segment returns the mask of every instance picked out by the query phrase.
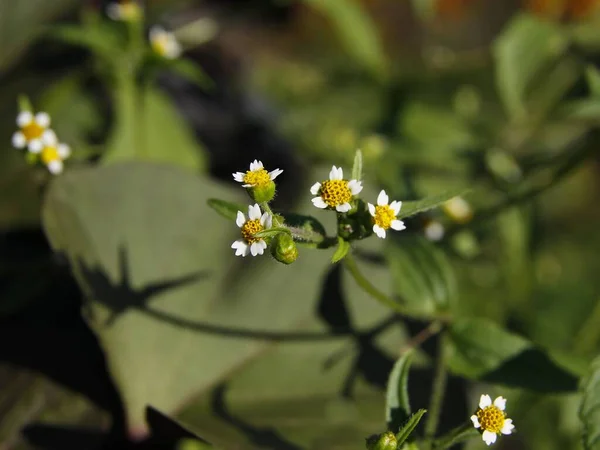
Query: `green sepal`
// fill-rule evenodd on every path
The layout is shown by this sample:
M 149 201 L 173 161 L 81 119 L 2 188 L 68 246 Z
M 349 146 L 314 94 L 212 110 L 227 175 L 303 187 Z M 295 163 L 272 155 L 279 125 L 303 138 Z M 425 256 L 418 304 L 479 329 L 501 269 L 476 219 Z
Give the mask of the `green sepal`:
M 298 256 L 298 252 L 297 247 L 291 235 L 284 233 L 280 233 L 276 235 L 270 247 L 271 253 L 274 258 L 278 261 L 285 264 L 291 264 L 296 260 Z
M 427 411 L 424 409 L 420 409 L 410 417 L 402 427 L 396 435 L 397 443 L 397 448 L 401 448 L 402 444 L 409 438 L 416 427 L 420 421 Z
M 394 433 L 389 431 L 379 434 L 381 435 L 373 435 L 366 439 L 366 448 L 369 450 L 397 450 L 398 446 L 396 437 Z

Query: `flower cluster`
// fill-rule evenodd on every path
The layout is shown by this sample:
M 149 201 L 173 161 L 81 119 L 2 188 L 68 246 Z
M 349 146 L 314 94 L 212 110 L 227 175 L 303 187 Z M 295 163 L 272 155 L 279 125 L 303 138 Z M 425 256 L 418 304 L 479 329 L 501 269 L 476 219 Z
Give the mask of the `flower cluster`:
M 298 257 L 292 230 L 285 226 L 283 217 L 273 215 L 268 205 L 275 195 L 275 180 L 284 170 L 278 169 L 267 171 L 261 161 L 254 160 L 247 171 L 232 173 L 233 179 L 245 188 L 255 203 L 249 206 L 247 216 L 241 211 L 237 211 L 236 222 L 241 231 L 241 237 L 232 244 L 236 256 L 261 255 L 270 246 L 272 255 L 279 261 L 287 263 L 293 262 Z M 366 204 L 357 197 L 363 188 L 362 182 L 356 179 L 346 180 L 341 167 L 333 166 L 329 174 L 329 179 L 313 184 L 310 191 L 313 196 L 312 203 L 316 208 L 336 211 L 339 221 L 351 216 L 358 216 L 364 230 L 366 223 L 371 231 L 363 233 L 357 239 L 363 238 L 373 233 L 384 239 L 389 229 L 402 230 L 406 228 L 403 222 L 398 219 L 402 204 L 399 200 L 390 202 L 387 194 L 384 190 L 380 191 L 375 205 L 370 203 Z
M 27 148 L 30 158 L 35 162 L 42 162 L 52 174 L 58 174 L 62 172 L 64 167 L 64 160 L 68 158 L 71 152 L 69 146 L 63 143 L 59 142 L 55 132 L 50 128 L 51 120 L 49 115 L 44 112 L 38 112 L 36 115 L 29 111 L 21 111 L 17 117 L 16 123 L 19 129 L 12 135 L 12 143 L 15 148 L 22 149 Z
M 493 404 L 490 395 L 481 395 L 478 409 L 470 418 L 474 427 L 482 432 L 482 439 L 488 446 L 495 443 L 499 434 L 510 435 L 514 431 L 514 426 L 511 419 L 507 418 L 504 411 L 506 406 L 506 399 L 500 396 L 495 399 Z

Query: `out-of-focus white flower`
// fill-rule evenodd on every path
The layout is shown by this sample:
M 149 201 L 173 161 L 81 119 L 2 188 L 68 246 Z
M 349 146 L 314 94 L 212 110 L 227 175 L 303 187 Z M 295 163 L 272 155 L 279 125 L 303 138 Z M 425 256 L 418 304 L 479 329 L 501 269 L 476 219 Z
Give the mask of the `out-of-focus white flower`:
M 62 173 L 64 166 L 63 161 L 69 157 L 71 153 L 70 147 L 66 144 L 58 142 L 56 136 L 53 132 L 52 135 L 48 135 L 44 143 L 44 145 L 39 154 L 40 161 L 44 164 L 51 173 L 55 175 Z
M 424 232 L 425 236 L 428 240 L 436 242 L 441 240 L 445 234 L 445 230 L 443 224 L 436 220 L 428 220 L 424 226 Z
M 478 409 L 474 415 L 470 417 L 474 427 L 482 431 L 482 439 L 488 446 L 495 442 L 499 434 L 509 435 L 514 431 L 514 426 L 511 419 L 507 418 L 504 411 L 506 406 L 506 399 L 500 396 L 495 399 L 493 404 L 490 395 L 481 395 Z
M 240 211 L 238 211 L 236 221 L 237 226 L 241 228 L 242 239 L 234 242 L 231 247 L 236 250 L 235 255 L 245 257 L 250 253 L 253 256 L 262 255 L 267 247 L 265 240 L 255 236 L 256 233 L 271 228 L 272 224 L 272 216 L 266 212 L 261 214 L 261 210 L 258 204 L 248 206 L 248 218 Z
M 165 29 L 159 26 L 154 26 L 150 29 L 149 36 L 151 46 L 154 52 L 160 56 L 167 59 L 176 59 L 181 55 L 182 51 L 180 44 L 173 33 L 165 30 Z
M 318 182 L 313 185 L 310 190 L 311 194 L 317 196 L 312 199 L 312 203 L 318 208 L 323 209 L 330 208 L 342 213 L 348 212 L 352 207 L 350 203 L 354 196 L 358 195 L 363 189 L 361 181 L 355 180 L 343 180 L 343 169 L 333 166 L 329 175 L 329 179 L 320 183 Z
M 19 130 L 13 134 L 12 139 L 13 146 L 20 149 L 27 147 L 33 153 L 39 153 L 44 145 L 44 140 L 46 140 L 54 134 L 49 128 L 51 121 L 50 116 L 44 112 L 39 112 L 35 115 L 29 111 L 22 111 L 18 114 L 16 122 Z
M 381 190 L 377 199 L 377 206 L 376 206 L 368 202 L 368 208 L 370 213 L 373 218 L 373 230 L 378 237 L 382 239 L 386 237 L 386 230 L 391 228 L 395 230 L 403 230 L 406 228 L 403 222 L 397 219 L 397 215 L 399 214 L 401 208 L 402 202 L 398 201 L 393 201 L 389 204 L 389 198 L 385 191 Z

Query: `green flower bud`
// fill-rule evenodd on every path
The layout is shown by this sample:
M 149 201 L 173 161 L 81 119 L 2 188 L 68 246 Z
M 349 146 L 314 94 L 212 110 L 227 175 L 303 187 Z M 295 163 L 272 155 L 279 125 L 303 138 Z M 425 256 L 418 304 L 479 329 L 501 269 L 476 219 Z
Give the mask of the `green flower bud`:
M 258 203 L 270 202 L 274 198 L 276 187 L 274 182 L 271 180 L 266 183 L 254 186 L 247 188 L 248 193 L 253 200 Z
M 285 264 L 291 264 L 296 260 L 298 256 L 298 252 L 296 244 L 293 239 L 289 234 L 285 233 L 279 233 L 273 240 L 270 247 L 271 253 L 274 258 L 278 261 Z
M 388 431 L 379 435 L 373 435 L 366 440 L 366 448 L 369 450 L 396 450 L 397 446 L 397 440 L 395 435 L 392 431 Z

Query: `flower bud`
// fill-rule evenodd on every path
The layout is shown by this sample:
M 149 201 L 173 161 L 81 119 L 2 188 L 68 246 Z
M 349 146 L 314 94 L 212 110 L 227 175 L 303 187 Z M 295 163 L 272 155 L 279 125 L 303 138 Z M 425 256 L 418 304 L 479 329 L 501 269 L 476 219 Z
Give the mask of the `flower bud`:
M 379 435 L 373 435 L 367 439 L 366 446 L 368 450 L 396 450 L 397 446 L 397 440 L 395 435 L 392 431 L 388 431 Z
M 270 202 L 274 198 L 276 187 L 274 182 L 271 180 L 264 184 L 254 186 L 247 188 L 248 193 L 255 202 L 260 203 Z
M 285 264 L 291 264 L 296 260 L 298 256 L 298 252 L 296 244 L 293 239 L 289 234 L 285 233 L 279 233 L 273 240 L 270 248 L 272 256 L 278 261 Z

